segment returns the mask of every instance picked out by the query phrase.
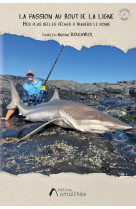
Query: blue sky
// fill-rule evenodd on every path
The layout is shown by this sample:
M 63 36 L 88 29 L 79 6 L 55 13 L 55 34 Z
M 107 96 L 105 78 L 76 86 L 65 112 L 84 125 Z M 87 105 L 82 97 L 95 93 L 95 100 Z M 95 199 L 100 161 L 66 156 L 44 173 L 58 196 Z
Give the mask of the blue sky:
M 52 80 L 71 80 L 76 81 L 82 83 L 107 82 L 116 83 L 114 82 L 125 80 L 136 80 L 136 49 L 131 49 L 126 53 L 114 47 L 108 46 L 96 46 L 89 48 L 84 47 L 80 50 L 76 50 L 75 48 L 69 46 L 65 46 L 63 51 L 49 79 Z M 5 34 L 0 36 L 0 47 L 1 45 L 0 54 L 1 54 L 0 59 L 0 72 L 3 74 L 9 74 L 21 76 L 25 76 L 28 69 L 32 69 L 35 73 L 36 77 L 46 78 L 49 72 L 53 65 L 55 60 L 59 53 L 62 47 L 58 42 L 52 40 L 46 41 L 40 41 L 25 37 L 15 35 Z

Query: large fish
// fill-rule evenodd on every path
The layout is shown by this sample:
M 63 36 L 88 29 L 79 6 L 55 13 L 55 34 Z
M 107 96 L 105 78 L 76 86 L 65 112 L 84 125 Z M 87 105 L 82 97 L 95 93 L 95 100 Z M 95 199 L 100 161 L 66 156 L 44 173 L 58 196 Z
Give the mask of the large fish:
M 114 131 L 119 130 L 131 129 L 132 127 L 131 126 L 120 121 L 106 114 L 95 109 L 84 104 L 73 101 L 65 100 L 61 100 L 59 97 L 57 90 L 55 90 L 55 92 L 52 98 L 49 102 L 42 104 L 34 106 L 28 106 L 21 103 L 20 100 L 19 96 L 12 82 L 11 81 L 12 99 L 11 103 L 7 106 L 8 109 L 12 109 L 16 106 L 18 107 L 22 115 L 26 117 L 26 121 L 27 120 L 34 122 L 40 121 L 47 122 L 23 138 L 24 139 L 33 134 L 43 127 L 50 123 L 52 123 L 60 126 L 66 128 L 70 128 L 84 132 L 101 133 L 105 133 Z

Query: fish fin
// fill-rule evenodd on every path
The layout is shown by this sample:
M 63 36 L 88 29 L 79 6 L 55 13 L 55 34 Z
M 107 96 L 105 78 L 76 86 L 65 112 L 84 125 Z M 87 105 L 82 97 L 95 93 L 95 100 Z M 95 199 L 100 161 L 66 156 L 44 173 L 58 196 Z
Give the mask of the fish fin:
M 16 108 L 15 104 L 16 103 L 12 102 L 8 105 L 6 105 L 8 106 L 5 108 L 10 109 Z
M 7 109 L 12 109 L 16 107 L 20 102 L 20 98 L 14 86 L 12 81 L 10 81 L 11 89 L 12 97 L 12 101 L 11 102 L 7 107 Z
M 60 100 L 60 98 L 57 90 L 56 88 L 53 96 L 50 100 L 51 101 L 56 100 Z
M 59 120 L 61 118 L 57 118 L 57 119 L 52 120 L 45 123 L 39 127 L 37 128 L 33 131 L 28 134 L 21 139 L 19 140 L 21 141 L 27 139 L 29 137 L 34 134 L 41 129 L 51 123 Z

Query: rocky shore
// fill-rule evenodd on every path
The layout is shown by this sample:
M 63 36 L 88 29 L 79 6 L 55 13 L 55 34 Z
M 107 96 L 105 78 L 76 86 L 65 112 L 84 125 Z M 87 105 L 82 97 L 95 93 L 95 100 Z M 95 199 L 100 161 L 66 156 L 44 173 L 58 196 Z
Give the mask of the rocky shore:
M 36 128 L 41 124 L 39 123 L 33 123 L 27 122 L 22 119 L 20 121 L 15 114 L 8 124 L 4 123 L 1 123 L 1 140 L 0 138 L 1 146 L 0 145 L 1 153 L 1 170 L 14 174 L 33 172 L 44 173 L 42 174 L 49 175 L 53 173 L 68 172 L 73 172 L 81 174 L 90 173 L 104 173 L 117 176 L 128 175 L 132 176 L 136 175 L 136 131 L 135 129 L 127 131 L 118 131 L 109 135 L 89 134 L 82 133 L 77 131 L 64 129 L 58 126 L 50 125 L 25 141 L 15 142 L 15 138 L 20 138 Z M 49 100 L 52 96 L 55 88 L 57 88 L 61 99 L 68 100 L 72 100 L 87 104 L 88 105 L 105 112 L 108 114 L 134 126 L 136 125 L 136 81 L 120 81 L 116 83 L 86 83 L 82 84 L 72 81 L 55 80 L 47 82 L 48 95 L 45 96 L 45 102 Z M 12 80 L 21 98 L 22 95 L 22 85 L 26 79 L 25 77 L 8 75 L 0 75 L 0 114 L 1 116 L 6 114 L 6 106 L 11 98 L 11 91 L 9 81 Z

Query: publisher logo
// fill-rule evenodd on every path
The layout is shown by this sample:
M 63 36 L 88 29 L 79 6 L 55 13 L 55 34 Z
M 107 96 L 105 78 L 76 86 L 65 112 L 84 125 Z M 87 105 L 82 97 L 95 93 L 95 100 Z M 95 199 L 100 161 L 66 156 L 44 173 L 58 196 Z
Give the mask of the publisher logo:
M 49 194 L 51 196 L 67 197 L 85 197 L 86 196 L 86 192 L 82 191 L 79 191 L 70 189 L 60 188 L 58 189 L 52 188 Z
M 129 10 L 125 8 L 123 9 L 121 9 L 118 14 L 119 18 L 122 20 L 128 20 L 130 18 L 131 14 Z
M 58 194 L 55 188 L 52 188 L 49 194 L 51 197 L 53 193 L 56 193 L 54 194 L 58 196 Z

